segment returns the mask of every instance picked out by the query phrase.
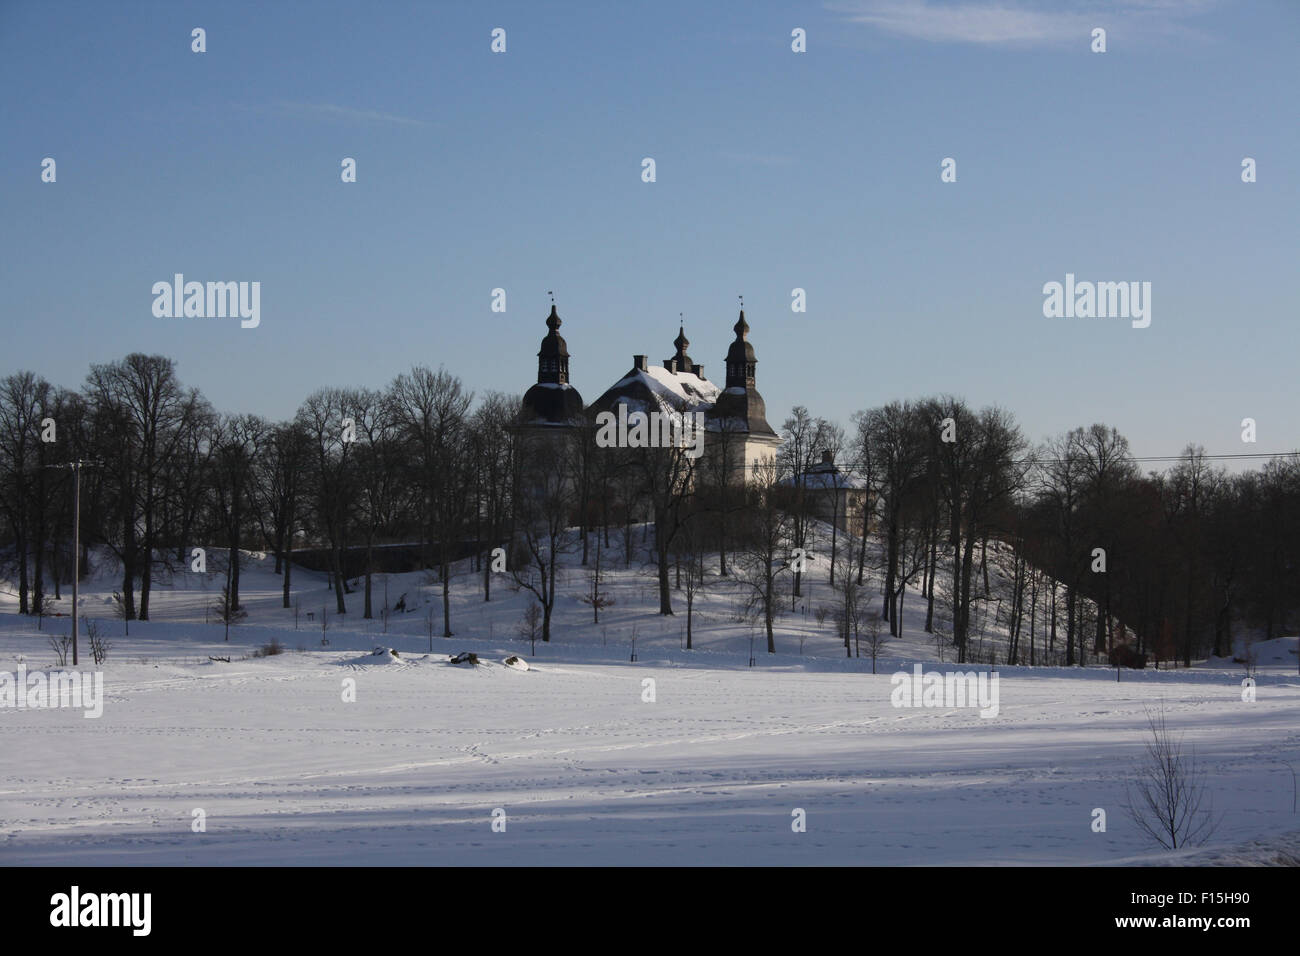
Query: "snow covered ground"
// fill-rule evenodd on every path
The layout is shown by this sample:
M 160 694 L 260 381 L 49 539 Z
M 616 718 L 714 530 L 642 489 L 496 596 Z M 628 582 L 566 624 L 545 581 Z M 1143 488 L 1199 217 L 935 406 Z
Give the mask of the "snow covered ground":
M 1213 660 L 1187 670 L 1133 671 L 1000 667 L 997 717 L 967 707 L 895 708 L 891 674 L 919 662 L 928 670 L 949 671 L 922 630 L 924 599 L 909 594 L 903 639 L 888 644 L 874 676 L 868 659 L 847 659 L 832 632 L 799 611 L 782 619 L 776 655 L 767 655 L 759 628 L 749 668 L 750 625 L 737 621 L 738 592 L 718 584 L 698 608 L 696 650 L 681 650 L 684 598 L 674 619 L 654 614 L 653 579 L 637 566 L 610 571 L 607 586 L 618 602 L 597 626 L 579 600 L 586 574 L 572 567 L 556 611 L 555 640 L 532 653 L 516 632 L 527 593 L 510 591 L 501 575 L 487 605 L 474 575 L 454 580 L 453 638 L 426 637 L 425 611 L 439 589 L 415 573 L 388 580 L 389 604 L 405 593 L 412 612 L 382 621 L 360 621 L 361 593 L 352 594 L 347 623 L 332 617 L 322 646 L 323 577 L 295 569 L 300 621 L 280 606 L 279 583 L 267 560 L 250 558 L 243 579 L 249 616 L 224 643 L 220 625 L 204 622 L 220 580 L 180 574 L 155 594 L 154 621 L 131 622 L 129 638 L 105 610 L 112 574 L 88 582 L 82 606 L 111 635 L 102 718 L 87 720 L 79 709 L 0 709 L 0 864 L 1062 864 L 1295 862 L 1300 840 L 1292 768 L 1300 769 L 1300 693 L 1294 637 L 1260 648 L 1255 701 L 1242 701 L 1242 665 Z M 1203 768 L 1220 824 L 1207 848 L 1169 853 L 1145 843 L 1124 809 L 1126 786 L 1146 744 L 1148 712 L 1161 708 Z M 41 633 L 0 594 L 0 671 L 51 668 L 46 633 L 67 632 L 68 618 L 46 618 Z M 447 664 L 450 653 L 476 652 L 480 666 Z M 250 656 L 274 638 L 286 648 L 280 656 Z M 517 653 L 532 665 L 525 673 L 501 663 Z M 1106 832 L 1093 832 L 1094 808 L 1106 810 Z M 629 662 L 632 625 L 638 627 L 637 663 Z M 820 580 L 810 602 L 829 599 Z

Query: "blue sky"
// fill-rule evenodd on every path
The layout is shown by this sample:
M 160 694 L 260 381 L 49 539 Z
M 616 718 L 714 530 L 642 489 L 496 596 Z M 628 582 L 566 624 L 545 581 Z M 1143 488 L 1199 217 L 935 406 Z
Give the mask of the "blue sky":
M 1139 455 L 1175 454 L 1190 440 L 1218 453 L 1300 448 L 1297 254 L 1300 250 L 1299 2 L 866 1 L 830 3 L 43 3 L 0 0 L 0 73 L 7 103 L 0 121 L 0 319 L 5 345 L 0 374 L 27 367 L 62 385 L 80 386 L 89 365 L 139 351 L 167 353 L 219 409 L 288 418 L 309 392 L 323 385 L 382 386 L 413 364 L 445 365 L 475 390 L 527 388 L 553 289 L 572 354 L 572 380 L 589 402 L 628 370 L 634 352 L 664 359 L 684 312 L 691 354 L 717 382 L 742 292 L 770 418 L 777 427 L 794 403 L 846 424 L 855 409 L 945 391 L 1010 408 L 1032 440 L 1099 420 L 1119 427 Z M 155 319 L 151 286 L 179 271 L 189 279 L 261 281 L 261 326 L 242 330 L 237 319 Z M 1152 282 L 1152 325 L 1134 330 L 1125 319 L 1045 319 L 1042 286 L 1070 273 L 1082 280 Z M 1258 420 L 1259 445 L 1240 444 L 1240 419 Z M 1092 27 L 1107 28 L 1107 53 L 1090 52 Z M 341 158 L 357 159 L 358 182 L 340 182 Z M 942 158 L 957 159 L 957 183 L 940 183 Z M 41 159 L 56 158 L 58 182 L 40 182 Z M 191 28 L 207 30 L 207 53 L 191 53 Z M 1259 182 L 1241 183 L 1240 162 L 1255 158 Z M 489 51 L 493 27 L 506 29 L 507 53 Z M 507 290 L 507 313 L 489 311 L 494 287 Z M 657 182 L 641 182 L 641 158 L 656 159 Z M 807 53 L 790 51 L 793 28 L 807 30 Z M 790 311 L 793 288 L 806 289 L 807 313 Z

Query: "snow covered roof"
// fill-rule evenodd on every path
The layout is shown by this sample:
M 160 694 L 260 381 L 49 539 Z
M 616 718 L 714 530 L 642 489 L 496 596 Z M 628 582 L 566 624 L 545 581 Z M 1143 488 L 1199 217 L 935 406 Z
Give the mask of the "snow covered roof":
M 673 372 L 661 367 L 649 366 L 645 368 L 634 368 L 605 392 L 592 406 L 602 409 L 620 403 L 628 405 L 630 410 L 687 412 L 703 410 L 717 401 L 720 391 L 716 385 L 689 372 Z

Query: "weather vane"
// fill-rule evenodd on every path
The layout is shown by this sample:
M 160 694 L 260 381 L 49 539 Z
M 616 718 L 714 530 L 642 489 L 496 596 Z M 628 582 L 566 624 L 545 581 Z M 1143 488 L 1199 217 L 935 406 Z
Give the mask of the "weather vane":
M 743 311 L 743 294 L 738 296 L 738 297 L 740 301 L 740 306 Z
M 547 293 L 550 297 L 552 306 L 554 306 L 555 302 L 554 298 L 554 294 L 552 290 L 547 290 Z

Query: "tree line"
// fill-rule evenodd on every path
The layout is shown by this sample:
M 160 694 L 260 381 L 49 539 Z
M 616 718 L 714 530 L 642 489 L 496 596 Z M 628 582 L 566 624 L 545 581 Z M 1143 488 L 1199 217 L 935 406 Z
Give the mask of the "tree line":
M 1125 650 L 1167 661 L 1230 653 L 1233 630 L 1251 626 L 1271 638 L 1296 628 L 1300 601 L 1300 456 L 1280 456 L 1253 470 L 1230 474 L 1192 445 L 1164 472 L 1142 472 L 1122 434 L 1096 423 L 1032 446 L 1004 408 L 975 409 L 952 396 L 893 402 L 856 413 L 846 428 L 797 406 L 783 424 L 781 449 L 771 461 L 733 462 L 743 434 L 725 420 L 714 422 L 699 459 L 680 448 L 600 449 L 592 421 L 569 429 L 517 428 L 520 397 L 493 391 L 476 398 L 454 375 L 417 366 L 382 389 L 324 388 L 309 395 L 289 421 L 221 413 L 179 379 L 172 359 L 139 353 L 91 368 L 80 389 L 59 388 L 28 371 L 0 380 L 0 547 L 23 614 L 41 614 L 97 547 L 116 557 L 120 611 L 125 619 L 149 619 L 153 585 L 177 569 L 188 570 L 194 546 L 226 551 L 228 607 L 239 608 L 239 552 L 268 551 L 290 607 L 294 549 L 324 550 L 336 612 L 374 617 L 376 549 L 396 543 L 412 546 L 441 591 L 442 633 L 453 635 L 451 578 L 464 557 L 489 601 L 496 572 L 537 598 L 541 639 L 549 641 L 559 565 L 570 552 L 590 577 L 584 598 L 596 618 L 609 601 L 601 583 L 612 555 L 629 567 L 642 552 L 633 545 L 640 528 L 662 615 L 685 609 L 688 647 L 696 598 L 713 580 L 735 581 L 774 652 L 777 617 L 803 597 L 807 564 L 798 558 L 820 539 L 846 652 L 862 627 L 898 636 L 909 587 L 925 601 L 924 629 L 968 661 L 990 620 L 990 554 L 1010 554 L 1009 583 L 991 617 L 1010 637 L 1002 653 L 1007 663 L 1089 663 Z M 71 555 L 72 499 L 67 461 L 88 460 L 81 486 L 81 555 Z M 840 464 L 844 487 L 818 467 L 825 457 Z

